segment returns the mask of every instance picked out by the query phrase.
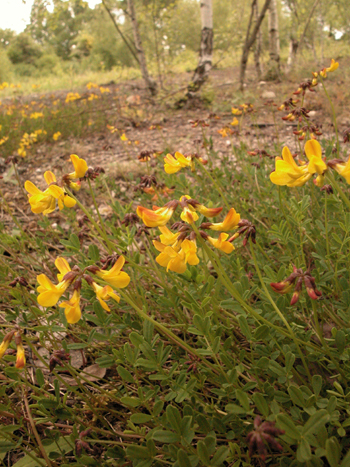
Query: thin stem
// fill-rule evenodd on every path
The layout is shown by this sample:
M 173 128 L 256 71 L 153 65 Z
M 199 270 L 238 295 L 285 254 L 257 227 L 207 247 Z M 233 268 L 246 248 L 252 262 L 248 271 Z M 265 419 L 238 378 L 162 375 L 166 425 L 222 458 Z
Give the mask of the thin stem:
M 324 83 L 324 80 L 321 75 L 319 75 L 324 91 L 329 102 L 331 107 L 333 119 L 334 127 L 336 135 L 336 140 L 337 150 L 338 156 L 340 151 L 339 137 L 337 123 L 336 114 L 333 103 L 328 92 Z
M 265 284 L 259 267 L 257 261 L 251 239 L 249 239 L 250 243 L 250 248 L 255 268 L 259 278 L 261 284 L 266 295 L 274 309 L 289 331 L 292 338 L 296 346 L 301 359 L 305 370 L 307 375 L 311 379 L 311 375 L 303 354 L 300 348 L 293 331 L 288 322 L 272 298 Z

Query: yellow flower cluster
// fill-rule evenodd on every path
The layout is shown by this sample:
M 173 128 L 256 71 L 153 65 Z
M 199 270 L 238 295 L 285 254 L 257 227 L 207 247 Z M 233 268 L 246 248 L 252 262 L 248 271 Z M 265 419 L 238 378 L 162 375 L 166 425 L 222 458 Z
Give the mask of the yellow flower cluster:
M 55 285 L 44 273 L 36 277 L 39 284 L 37 290 L 39 294 L 37 298 L 39 304 L 44 307 L 50 307 L 55 306 L 62 296 L 70 286 L 74 284 L 73 289 L 73 294 L 69 300 L 61 302 L 59 306 L 63 308 L 68 323 L 73 324 L 78 322 L 81 318 L 81 310 L 80 305 L 82 280 L 85 280 L 93 289 L 99 302 L 104 310 L 111 311 L 106 302 L 111 298 L 118 302 L 120 301 L 120 297 L 115 293 L 111 285 L 116 288 L 123 288 L 127 287 L 130 281 L 129 275 L 122 270 L 126 259 L 121 255 L 109 271 L 103 270 L 95 266 L 91 266 L 82 271 L 76 265 L 72 270 L 66 259 L 59 257 L 56 259 L 55 264 L 59 272 L 57 276 L 58 283 Z M 90 275 L 86 274 L 86 271 L 91 272 L 110 285 L 101 286 L 94 281 Z
M 275 170 L 270 175 L 270 180 L 275 184 L 280 186 L 297 187 L 303 186 L 313 175 L 318 175 L 314 181 L 315 185 L 319 187 L 323 186 L 326 171 L 332 168 L 338 172 L 350 185 L 350 157 L 347 162 L 337 159 L 333 160 L 326 163 L 322 158 L 322 149 L 318 141 L 312 139 L 306 142 L 304 150 L 309 162 L 300 162 L 299 166 L 294 159 L 288 147 L 284 147 L 282 153 L 282 158 L 276 157 Z
M 20 157 L 25 157 L 27 154 L 26 148 L 27 149 L 29 148 L 38 141 L 38 137 L 43 134 L 47 134 L 46 130 L 38 129 L 31 133 L 32 134 L 24 133 L 24 134 L 21 139 L 19 145 L 18 151 L 17 152 Z
M 194 265 L 198 264 L 196 239 L 198 230 L 195 227 L 192 231 L 190 225 L 195 223 L 199 218 L 198 212 L 206 217 L 211 218 L 216 216 L 222 211 L 222 207 L 216 208 L 208 208 L 184 194 L 179 201 L 171 201 L 162 207 L 154 207 L 153 210 L 138 206 L 137 213 L 147 227 L 158 227 L 161 233 L 160 237 L 160 241 L 154 240 L 153 243 L 155 247 L 160 253 L 156 259 L 157 263 L 171 271 L 179 273 L 184 273 L 187 268 L 187 264 Z M 199 233 L 202 238 L 206 240 L 214 247 L 226 253 L 231 253 L 234 249 L 233 245 L 227 240 L 229 236 L 226 232 L 237 228 L 240 221 L 240 216 L 232 207 L 222 223 L 213 223 L 209 222 L 201 224 L 200 228 L 213 230 L 221 232 L 218 238 L 213 238 L 200 229 Z M 182 211 L 180 216 L 182 221 L 174 224 L 173 228 L 177 228 L 178 232 L 174 233 L 166 227 L 174 212 L 179 205 Z
M 55 175 L 50 171 L 45 171 L 44 177 L 49 187 L 43 192 L 36 187 L 33 183 L 27 180 L 24 186 L 29 195 L 28 196 L 32 212 L 36 214 L 42 213 L 43 215 L 47 215 L 56 209 L 56 200 L 60 211 L 65 207 L 73 207 L 77 202 L 67 194 L 64 187 L 58 185 Z M 71 173 L 63 177 L 63 181 L 77 190 L 80 188 L 80 182 L 70 182 L 82 178 L 83 178 L 88 168 L 86 161 L 73 154 L 70 156 L 75 170 Z
M 70 93 L 67 93 L 65 101 L 66 103 L 73 102 L 81 98 L 81 97 L 79 93 L 68 92 Z

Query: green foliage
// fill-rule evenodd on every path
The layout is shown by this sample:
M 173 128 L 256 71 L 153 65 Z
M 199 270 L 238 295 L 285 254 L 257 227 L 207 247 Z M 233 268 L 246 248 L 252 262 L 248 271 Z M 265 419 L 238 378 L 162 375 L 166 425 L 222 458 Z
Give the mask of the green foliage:
M 36 44 L 29 34 L 25 33 L 22 33 L 17 36 L 13 40 L 9 46 L 7 52 L 8 56 L 13 64 L 26 64 L 33 65 L 36 59 L 38 59 L 42 54 L 40 47 Z

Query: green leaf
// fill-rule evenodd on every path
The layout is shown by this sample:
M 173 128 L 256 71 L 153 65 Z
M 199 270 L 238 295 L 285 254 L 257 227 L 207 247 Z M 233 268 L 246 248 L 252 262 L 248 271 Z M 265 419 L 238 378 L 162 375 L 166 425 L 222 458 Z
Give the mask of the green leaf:
M 121 402 L 126 405 L 132 407 L 138 407 L 141 403 L 140 399 L 132 397 L 129 397 L 125 396 L 120 399 Z
M 150 454 L 148 449 L 146 447 L 142 446 L 138 446 L 134 444 L 129 446 L 128 446 L 126 450 L 127 456 L 131 459 L 146 459 L 150 458 Z
M 319 375 L 314 375 L 312 378 L 312 386 L 315 394 L 317 397 L 320 393 L 322 386 L 322 377 Z
M 293 439 L 298 440 L 302 437 L 299 431 L 290 417 L 285 414 L 278 414 L 276 418 L 278 425 L 279 428 L 284 430 L 286 435 Z
M 91 260 L 95 262 L 99 261 L 100 257 L 99 251 L 96 245 L 92 244 L 89 245 L 88 255 Z
M 135 382 L 133 377 L 130 372 L 123 367 L 122 366 L 118 366 L 117 369 L 118 373 L 121 377 L 124 380 L 130 383 L 134 383 Z
M 250 329 L 247 321 L 245 317 L 243 316 L 239 316 L 238 320 L 240 328 L 243 334 L 247 339 L 251 339 L 252 337 Z
M 229 453 L 229 449 L 227 447 L 223 446 L 219 447 L 214 456 L 212 460 L 211 465 L 216 466 L 220 466 L 225 460 Z
M 325 446 L 326 452 L 326 457 L 331 467 L 338 467 L 340 459 L 341 451 L 339 444 L 336 438 L 334 437 L 330 437 L 332 438 L 327 439 Z M 344 462 L 345 458 L 343 461 Z
M 37 368 L 36 371 L 36 379 L 40 387 L 43 387 L 45 385 L 45 381 L 43 373 L 41 370 L 42 369 Z
M 135 414 L 132 414 L 130 418 L 131 421 L 136 424 L 146 423 L 150 421 L 153 417 L 152 415 L 146 414 L 139 413 Z
M 254 338 L 257 340 L 264 340 L 268 337 L 270 332 L 270 328 L 266 325 L 261 325 L 261 326 L 257 328 L 254 334 Z
M 256 406 L 260 413 L 266 417 L 268 417 L 269 413 L 269 408 L 266 400 L 264 396 L 260 393 L 254 393 L 253 396 L 253 400 Z
M 180 467 L 191 467 L 191 463 L 187 454 L 184 450 L 180 449 L 179 450 L 177 454 L 178 460 L 178 462 Z
M 206 445 L 204 441 L 199 441 L 197 445 L 197 454 L 202 463 L 206 466 L 210 464 L 210 458 L 208 450 Z
M 350 450 L 343 459 L 340 465 L 340 467 L 350 467 Z
M 49 455 L 54 452 L 66 451 L 64 453 L 68 453 L 73 450 L 73 445 L 70 439 L 70 435 L 65 437 L 60 437 L 57 442 L 53 442 L 43 447 L 46 453 Z M 13 465 L 13 467 L 38 467 L 38 465 L 42 465 L 43 460 L 41 457 L 39 460 L 32 450 L 32 456 L 26 455 Z
M 303 394 L 301 390 L 295 386 L 291 386 L 288 388 L 288 392 L 290 396 L 293 403 L 301 407 L 305 407 L 305 400 L 303 396 Z
M 325 425 L 329 420 L 330 416 L 327 410 L 322 409 L 312 415 L 308 420 L 304 426 L 302 430 L 302 435 L 304 436 L 308 436 L 306 435 L 317 433 L 320 427 Z
M 169 430 L 157 430 L 152 434 L 152 438 L 157 441 L 164 443 L 175 443 L 179 442 L 181 438 L 180 437 L 179 435 Z
M 236 392 L 236 396 L 242 407 L 248 412 L 250 409 L 249 399 L 246 393 L 239 389 L 237 389 Z
M 297 452 L 297 458 L 299 462 L 306 462 L 310 460 L 312 455 L 311 454 L 311 448 L 309 443 L 303 438 L 302 438 L 298 447 Z
M 178 409 L 170 405 L 168 405 L 166 409 L 166 413 L 167 419 L 168 422 L 177 433 L 181 435 L 182 431 L 181 426 L 181 417 L 180 413 Z

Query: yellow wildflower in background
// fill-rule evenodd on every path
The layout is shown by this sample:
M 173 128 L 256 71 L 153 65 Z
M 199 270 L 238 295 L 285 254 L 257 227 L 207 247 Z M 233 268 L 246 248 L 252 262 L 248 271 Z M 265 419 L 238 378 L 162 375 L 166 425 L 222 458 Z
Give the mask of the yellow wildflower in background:
M 57 131 L 59 132 L 57 132 L 53 134 L 53 140 L 56 141 L 61 137 L 61 132 Z
M 180 153 L 176 151 L 174 156 L 168 153 L 164 159 L 164 169 L 167 174 L 172 174 L 177 172 L 180 170 L 185 167 L 191 166 L 191 159 L 190 157 L 186 157 Z

